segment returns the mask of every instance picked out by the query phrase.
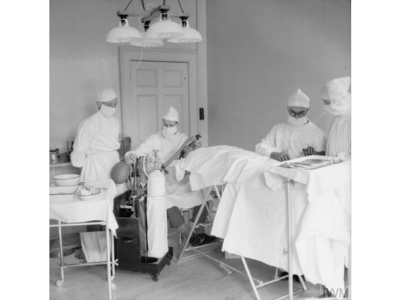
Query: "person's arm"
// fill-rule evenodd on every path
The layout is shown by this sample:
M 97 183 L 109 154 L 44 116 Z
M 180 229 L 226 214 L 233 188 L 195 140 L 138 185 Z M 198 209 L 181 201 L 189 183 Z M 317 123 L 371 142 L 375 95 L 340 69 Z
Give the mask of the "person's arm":
M 347 145 L 347 151 L 342 151 L 337 154 L 337 157 L 344 161 L 352 160 L 351 159 L 351 133 L 349 130 Z
M 263 156 L 266 156 L 279 161 L 283 161 L 290 160 L 290 156 L 289 155 L 286 151 L 282 151 L 278 148 L 276 144 L 277 134 L 277 126 L 275 125 L 267 135 L 260 143 L 256 145 L 256 153 L 257 153 Z
M 120 145 L 121 147 L 118 137 L 120 136 L 121 132 L 121 127 L 119 122 L 117 118 L 116 120 L 116 125 L 114 125 L 118 128 L 117 131 L 118 133 L 117 138 L 115 142 L 115 148 L 118 152 L 118 149 L 120 149 Z
M 271 154 L 275 152 L 280 152 L 280 151 L 276 146 L 276 133 L 277 129 L 275 125 L 267 135 L 263 140 L 262 138 L 261 143 L 260 143 L 255 146 L 255 152 L 263 156 L 271 157 Z
M 83 166 L 94 135 L 96 131 L 96 126 L 92 122 L 86 121 L 81 123 L 78 129 L 77 135 L 74 142 L 73 149 L 71 153 L 71 162 L 74 167 L 82 168 Z
M 138 147 L 134 150 L 130 151 L 125 154 L 125 162 L 128 164 L 136 163 L 135 162 L 138 157 L 152 155 L 154 147 L 153 146 L 154 142 L 153 144 L 151 137 L 148 138 Z

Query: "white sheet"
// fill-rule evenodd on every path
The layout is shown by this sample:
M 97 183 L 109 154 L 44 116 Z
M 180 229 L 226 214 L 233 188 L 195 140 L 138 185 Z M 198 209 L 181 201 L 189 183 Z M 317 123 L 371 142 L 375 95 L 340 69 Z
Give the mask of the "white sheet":
M 274 192 L 262 185 L 261 179 L 258 184 L 236 184 L 235 188 L 231 188 L 231 184 L 226 184 L 230 194 L 224 191 L 211 234 L 224 238 L 223 250 L 257 260 L 267 264 L 287 270 L 288 265 L 287 206 L 286 191 L 283 187 L 279 190 Z M 304 213 L 307 204 L 307 200 L 302 192 L 305 188 L 300 185 L 294 188 L 294 193 L 292 209 L 292 219 L 293 243 L 296 239 L 298 234 L 298 225 Z M 296 251 L 293 251 L 293 272 L 296 274 L 303 274 L 297 259 Z M 224 216 L 220 214 L 221 206 L 232 212 L 229 221 L 224 220 Z
M 215 218 L 212 234 L 224 239 L 223 250 L 261 261 L 267 264 L 287 269 L 287 208 L 286 186 L 282 175 L 296 180 L 296 186 L 292 189 L 293 237 L 294 248 L 293 269 L 295 274 L 304 274 L 309 281 L 322 284 L 330 288 L 344 287 L 344 259 L 350 244 L 350 162 L 304 172 L 297 170 L 278 168 L 279 162 L 252 152 L 228 146 L 218 146 L 196 150 L 189 154 L 178 166 L 184 170 L 191 172 L 190 181 L 193 190 L 217 184 L 227 183 Z
M 229 146 L 217 146 L 215 147 L 201 148 L 188 154 L 186 158 L 181 160 L 181 163 L 175 166 L 179 170 L 175 171 L 180 174 L 185 171 L 191 172 L 190 178 L 190 182 L 192 190 L 197 190 L 205 188 L 209 186 L 225 184 L 225 182 L 238 183 L 244 183 L 253 182 L 257 179 L 259 175 L 273 165 L 278 165 L 279 162 L 252 152 L 235 147 Z

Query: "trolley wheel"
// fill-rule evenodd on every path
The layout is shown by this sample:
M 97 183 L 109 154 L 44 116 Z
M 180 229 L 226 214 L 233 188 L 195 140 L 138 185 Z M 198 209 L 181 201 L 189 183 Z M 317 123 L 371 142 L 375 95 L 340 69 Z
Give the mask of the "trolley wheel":
M 59 280 L 57 281 L 56 282 L 56 286 L 60 287 L 61 286 L 62 286 L 64 280 Z
M 158 282 L 159 278 L 159 274 L 153 274 L 151 277 L 154 282 Z

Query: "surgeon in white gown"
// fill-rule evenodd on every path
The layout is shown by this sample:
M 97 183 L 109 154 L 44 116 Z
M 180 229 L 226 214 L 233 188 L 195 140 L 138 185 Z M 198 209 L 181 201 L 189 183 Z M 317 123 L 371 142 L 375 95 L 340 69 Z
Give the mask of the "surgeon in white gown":
M 256 153 L 266 156 L 281 162 L 309 155 L 324 155 L 326 147 L 326 138 L 324 133 L 306 117 L 308 111 L 310 107 L 310 98 L 299 89 L 289 97 L 287 105 L 288 113 L 288 121 L 274 126 L 267 135 L 255 148 Z M 280 277 L 286 275 L 286 272 L 281 273 Z
M 125 154 L 125 161 L 129 164 L 135 163 L 136 158 L 144 156 L 154 156 L 154 150 L 158 150 L 158 154 L 165 163 L 176 153 L 188 138 L 184 133 L 178 132 L 177 128 L 179 120 L 179 115 L 175 108 L 170 107 L 169 111 L 163 116 L 162 121 L 163 125 L 161 131 L 151 135 L 136 149 Z M 193 208 L 194 212 L 193 221 L 199 208 L 203 200 L 203 193 L 200 191 L 192 191 L 189 180 L 188 174 L 181 180 L 177 180 L 172 168 L 167 167 L 168 173 L 166 177 L 166 206 L 170 224 L 172 228 L 176 228 L 187 237 L 190 231 L 189 227 L 185 223 L 182 215 L 180 209 L 186 209 Z M 211 237 L 202 232 L 191 236 L 190 243 L 194 246 L 211 242 L 215 240 L 215 237 Z M 205 208 L 198 222 L 203 223 L 208 215 Z M 171 167 L 175 164 L 172 162 Z
M 324 154 L 326 147 L 326 138 L 324 133 L 306 117 L 308 111 L 310 106 L 310 99 L 299 88 L 294 94 L 290 96 L 287 105 L 289 117 L 287 122 L 281 123 L 274 126 L 264 139 L 260 143 L 256 145 L 255 150 L 258 154 L 272 158 L 279 161 L 284 161 L 301 157 L 307 155 Z

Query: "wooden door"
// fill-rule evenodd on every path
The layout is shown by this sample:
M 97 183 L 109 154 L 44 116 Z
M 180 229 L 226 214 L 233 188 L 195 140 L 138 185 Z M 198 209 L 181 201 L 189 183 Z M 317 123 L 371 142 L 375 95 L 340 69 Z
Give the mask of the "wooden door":
M 188 63 L 184 62 L 168 62 L 142 61 L 138 66 L 138 61 L 132 60 L 129 63 L 130 76 L 128 85 L 124 94 L 128 96 L 123 98 L 122 109 L 122 123 L 124 136 L 131 136 L 131 149 L 135 148 L 139 145 L 149 136 L 159 131 L 162 125 L 162 117 L 168 110 L 171 105 L 178 111 L 180 120 L 178 130 L 189 136 L 190 132 L 189 109 L 189 94 Z

